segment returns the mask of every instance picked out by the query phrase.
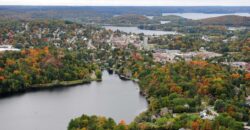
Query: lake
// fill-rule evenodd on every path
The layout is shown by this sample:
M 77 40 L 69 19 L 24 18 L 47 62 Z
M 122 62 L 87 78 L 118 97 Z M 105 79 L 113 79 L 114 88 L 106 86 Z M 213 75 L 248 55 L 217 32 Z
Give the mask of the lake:
M 113 26 L 103 26 L 104 28 L 110 30 L 115 31 L 119 30 L 127 33 L 133 33 L 137 34 L 144 33 L 146 35 L 174 35 L 178 34 L 177 32 L 173 31 L 166 31 L 150 30 L 146 30 L 140 29 L 137 27 L 129 27 Z
M 129 123 L 139 114 L 147 109 L 147 102 L 145 98 L 139 94 L 139 85 L 131 81 L 124 81 L 119 79 L 118 75 L 109 75 L 105 70 L 103 73 L 103 81 L 99 82 L 93 82 L 89 84 L 74 86 L 75 87 L 60 88 L 56 88 L 48 90 L 44 90 L 32 92 L 28 92 L 23 94 L 2 98 L 0 100 L 0 119 L 1 121 L 0 130 L 66 130 L 70 119 L 81 116 L 82 114 L 95 115 L 99 115 L 103 116 L 112 117 L 117 123 L 122 119 Z
M 175 15 L 190 19 L 196 20 L 208 18 L 221 16 L 228 15 L 234 15 L 245 16 L 249 16 L 250 18 L 250 13 L 239 13 L 223 14 L 215 14 L 199 13 L 165 13 L 161 14 L 164 16 L 171 15 Z

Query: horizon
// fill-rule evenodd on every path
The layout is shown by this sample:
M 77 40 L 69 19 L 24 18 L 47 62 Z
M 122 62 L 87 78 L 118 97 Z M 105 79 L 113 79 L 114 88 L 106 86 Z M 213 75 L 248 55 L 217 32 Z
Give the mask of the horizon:
M 0 6 L 11 6 L 16 7 L 14 6 L 27 7 L 250 7 L 250 5 L 235 6 L 223 5 L 191 5 L 193 6 L 189 5 L 170 5 L 162 6 L 152 5 L 154 6 L 147 5 L 149 6 L 145 5 L 1 5 L 0 3 Z
M 75 1 L 69 0 L 45 0 L 41 1 L 27 0 L 1 0 L 0 6 L 1 5 L 5 5 L 9 6 L 13 5 L 16 6 L 119 6 L 168 6 L 250 6 L 250 1 L 248 0 L 219 0 L 221 1 L 213 0 L 201 0 L 203 1 L 197 0 L 153 0 L 155 1 L 147 0 L 135 0 L 137 1 L 131 0 L 73 0 Z

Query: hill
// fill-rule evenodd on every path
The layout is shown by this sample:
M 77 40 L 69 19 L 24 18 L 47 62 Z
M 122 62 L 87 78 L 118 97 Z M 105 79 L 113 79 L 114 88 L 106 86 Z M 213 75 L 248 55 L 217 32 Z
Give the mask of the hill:
M 109 24 L 118 25 L 134 25 L 145 24 L 150 22 L 150 19 L 145 16 L 141 15 L 131 14 L 124 14 L 126 15 L 122 15 L 113 17 L 109 20 L 108 21 Z
M 233 26 L 250 26 L 250 17 L 241 16 L 233 15 L 225 15 L 227 16 L 223 16 L 211 18 L 209 18 L 195 21 L 201 24 L 202 25 L 218 25 Z

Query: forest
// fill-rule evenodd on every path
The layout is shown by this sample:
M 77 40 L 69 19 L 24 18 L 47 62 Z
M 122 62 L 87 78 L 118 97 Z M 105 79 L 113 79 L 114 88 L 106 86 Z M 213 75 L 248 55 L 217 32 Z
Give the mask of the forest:
M 153 50 L 142 49 L 138 49 L 135 44 L 130 43 L 124 47 L 120 47 L 115 46 L 110 43 L 112 37 L 119 38 L 123 37 L 127 38 L 135 36 L 138 43 L 142 43 L 144 34 L 129 34 L 118 31 L 113 32 L 96 26 L 90 25 L 79 24 L 69 21 L 54 20 L 14 21 L 6 21 L 4 20 L 0 22 L 0 39 L 1 43 L 7 43 L 16 48 L 20 49 L 20 51 L 6 51 L 0 53 L 0 95 L 17 93 L 34 89 L 47 88 L 51 88 L 57 86 L 69 86 L 86 83 L 96 80 L 102 80 L 102 70 L 112 70 L 117 74 L 125 77 L 138 83 L 140 88 L 141 95 L 145 96 L 149 104 L 148 110 L 138 115 L 132 123 L 127 123 L 122 120 L 119 123 L 110 118 L 87 115 L 83 115 L 70 121 L 68 127 L 69 130 L 147 130 L 162 130 L 169 129 L 178 130 L 182 128 L 198 130 L 240 130 L 244 127 L 243 123 L 250 125 L 250 107 L 245 98 L 249 95 L 250 85 L 250 74 L 247 70 L 239 69 L 222 63 L 226 61 L 240 61 L 249 62 L 250 49 L 249 30 L 237 31 L 228 31 L 225 27 L 217 26 L 209 26 L 189 28 L 187 27 L 181 28 L 186 35 L 155 36 L 149 37 L 149 43 L 156 46 Z M 159 49 L 177 49 L 183 52 L 197 51 L 204 46 L 209 51 L 219 52 L 222 56 L 209 59 L 204 59 L 197 57 L 193 57 L 189 60 L 178 58 L 173 62 L 169 62 L 163 63 L 154 61 L 153 53 Z M 213 40 L 209 41 L 201 40 L 202 35 L 207 35 Z M 229 39 L 228 43 L 220 42 L 224 39 Z M 235 37 L 239 37 L 235 40 L 229 38 Z M 172 19 L 180 19 L 173 16 Z
M 71 52 L 66 50 L 60 49 L 54 49 L 47 47 L 29 49 L 25 49 L 19 52 L 11 52 L 1 53 L 0 66 L 0 94 L 12 93 L 17 92 L 24 91 L 31 88 L 44 87 L 51 87 L 56 86 L 71 85 L 80 84 L 85 82 L 89 82 L 93 80 L 101 79 L 101 74 L 99 66 L 91 61 L 92 60 L 85 50 L 75 52 Z
M 108 62 L 117 70 L 119 74 L 127 75 L 127 73 L 131 73 L 132 75 L 131 79 L 139 79 L 139 84 L 142 95 L 146 96 L 149 102 L 149 107 L 147 111 L 141 114 L 132 123 L 124 125 L 124 120 L 117 124 L 113 123 L 112 127 L 110 127 L 110 119 L 106 119 L 101 117 L 89 117 L 85 115 L 70 121 L 68 129 L 70 130 L 85 129 L 99 129 L 122 130 L 133 130 L 137 129 L 142 130 L 149 130 L 170 129 L 177 130 L 181 128 L 187 128 L 196 130 L 200 129 L 205 130 L 223 129 L 234 130 L 239 130 L 244 128 L 242 122 L 249 122 L 249 107 L 245 103 L 246 90 L 250 85 L 249 73 L 235 70 L 227 66 L 213 63 L 198 59 L 187 62 L 181 61 L 164 65 L 152 62 L 152 57 L 145 52 L 134 52 L 130 54 L 130 59 L 125 61 L 121 59 L 126 57 L 120 57 L 121 63 L 117 63 Z M 210 115 L 214 115 L 214 119 L 204 119 L 198 113 L 203 110 L 208 110 Z M 116 55 L 127 53 L 122 50 L 116 50 L 114 55 Z M 97 123 L 102 120 L 107 123 Z

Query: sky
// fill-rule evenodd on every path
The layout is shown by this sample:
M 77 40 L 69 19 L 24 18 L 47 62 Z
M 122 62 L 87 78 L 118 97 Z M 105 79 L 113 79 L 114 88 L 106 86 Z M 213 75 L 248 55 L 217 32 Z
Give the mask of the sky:
M 0 0 L 0 5 L 57 5 L 76 6 L 250 6 L 250 0 Z

